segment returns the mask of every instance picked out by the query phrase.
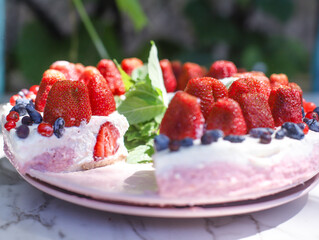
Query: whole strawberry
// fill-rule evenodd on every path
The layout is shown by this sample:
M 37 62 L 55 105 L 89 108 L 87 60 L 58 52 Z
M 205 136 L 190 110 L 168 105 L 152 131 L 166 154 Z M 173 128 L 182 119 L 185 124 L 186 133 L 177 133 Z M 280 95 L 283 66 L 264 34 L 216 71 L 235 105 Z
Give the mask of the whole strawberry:
M 35 101 L 35 109 L 38 111 L 43 112 L 45 107 L 48 95 L 51 88 L 55 82 L 59 81 L 66 80 L 66 79 L 63 73 L 59 71 L 50 69 L 50 70 L 45 71 L 43 75 Z
M 176 81 L 179 77 L 182 71 L 182 63 L 180 61 L 174 60 L 176 61 L 171 61 L 172 68 L 174 75 L 176 79 Z
M 194 78 L 190 80 L 189 81 L 184 91 L 194 96 L 199 98 L 201 100 L 200 102 L 201 110 L 206 120 L 213 106 L 214 101 L 215 101 L 220 98 L 227 97 L 228 95 L 228 91 L 224 84 L 220 81 L 216 79 L 209 77 L 203 77 L 199 78 Z
M 178 79 L 177 80 L 177 90 L 184 90 L 189 80 L 193 78 L 202 77 L 204 76 L 203 70 L 201 66 L 197 64 L 188 62 L 184 64 L 183 63 L 182 71 Z
M 302 104 L 300 100 L 300 93 L 296 90 L 292 89 L 287 86 L 282 86 L 272 90 L 269 99 L 269 103 L 275 123 L 275 126 L 280 126 L 284 123 L 287 122 L 302 123 L 302 112 L 301 110 Z
M 241 109 L 238 103 L 232 99 L 228 98 L 220 98 L 213 104 L 212 109 L 206 121 L 206 129 L 210 130 L 211 129 L 219 129 L 223 131 L 225 135 L 243 135 L 247 133 L 247 129 L 244 117 Z
M 268 100 L 263 94 L 253 93 L 244 93 L 240 95 L 239 95 L 236 100 L 239 104 L 242 110 L 245 120 L 247 128 L 248 133 L 250 129 L 255 128 L 261 127 L 270 128 L 274 128 L 275 126 L 274 121 L 270 108 L 268 104 Z
M 86 67 L 81 76 L 80 77 L 79 81 L 87 85 L 90 101 L 92 111 L 92 115 L 106 116 L 115 111 L 116 105 L 113 95 L 105 79 L 100 73 L 97 68 L 93 67 Z
M 131 75 L 133 70 L 139 67 L 143 66 L 143 63 L 140 59 L 136 58 L 127 58 L 122 60 L 121 65 L 122 69 L 129 75 Z
M 243 78 L 252 78 L 263 82 L 270 87 L 270 82 L 268 78 L 263 72 L 256 71 L 252 71 L 250 72 L 242 72 L 234 74 L 233 75 L 232 77 Z
M 199 99 L 185 92 L 178 91 L 173 98 L 170 103 L 166 111 L 161 123 L 160 128 L 160 133 L 165 135 L 172 140 L 180 140 L 184 139 L 188 137 L 190 138 L 197 139 L 201 137 L 203 133 L 204 122 L 204 118 L 201 112 L 200 108 Z
M 64 119 L 66 127 L 79 126 L 84 120 L 87 124 L 90 120 L 92 114 L 89 100 L 89 96 L 87 88 L 83 83 L 77 81 L 65 80 L 56 82 L 52 87 L 49 93 L 43 115 L 43 121 L 54 125 L 55 121 L 60 117 Z
M 167 92 L 173 92 L 176 90 L 177 82 L 175 76 L 173 72 L 172 66 L 169 60 L 165 59 L 164 59 L 160 61 L 160 65 L 163 75 L 164 84 Z
M 288 86 L 288 78 L 286 74 L 282 74 L 283 73 L 279 74 L 272 74 L 270 77 L 270 83 L 272 88 L 282 86 Z
M 71 63 L 67 61 L 55 61 L 50 67 L 50 69 L 54 69 L 59 71 L 63 73 L 68 81 L 69 80 L 77 81 L 81 73 L 81 69 L 78 64 L 77 66 L 73 63 Z
M 232 62 L 231 61 L 219 60 L 220 61 L 215 61 L 211 66 L 208 73 L 208 76 L 219 79 L 230 77 L 234 74 L 237 73 L 237 69 L 236 65 Z
M 120 73 L 113 61 L 108 59 L 103 59 L 98 63 L 97 68 L 105 79 L 109 87 L 113 94 L 114 95 L 121 95 L 125 94 L 125 87 Z
M 294 89 L 299 92 L 300 96 L 300 100 L 302 104 L 303 100 L 303 92 L 301 88 L 297 83 L 291 82 L 287 84 L 289 85 L 288 86 L 292 89 Z

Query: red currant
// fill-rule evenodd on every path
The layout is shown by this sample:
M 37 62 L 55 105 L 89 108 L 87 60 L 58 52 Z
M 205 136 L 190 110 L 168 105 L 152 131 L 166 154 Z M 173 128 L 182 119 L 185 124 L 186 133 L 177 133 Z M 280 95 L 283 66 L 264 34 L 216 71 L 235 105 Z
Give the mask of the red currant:
M 39 89 L 39 85 L 34 85 L 30 87 L 29 91 L 34 93 L 36 95 Z
M 318 121 L 319 119 L 319 117 L 317 113 L 315 112 L 306 112 L 308 113 L 304 116 L 309 119 L 314 119 Z
M 6 122 L 4 126 L 7 131 L 9 131 L 14 128 L 16 127 L 16 122 L 15 122 L 11 120 L 10 120 Z
M 49 137 L 53 135 L 53 126 L 51 124 L 42 122 L 42 123 L 39 124 L 37 130 L 40 135 L 44 136 Z
M 315 104 L 312 102 L 305 102 L 303 103 L 304 111 L 307 112 L 311 112 L 316 108 L 316 104 Z
M 309 132 L 309 128 L 307 124 L 305 123 L 304 122 L 305 128 L 304 127 L 303 131 L 305 135 Z
M 10 99 L 10 104 L 13 106 L 15 106 L 16 102 L 17 99 L 22 98 L 19 94 L 17 94 L 13 95 Z
M 35 102 L 36 96 L 33 92 L 29 92 L 26 96 L 26 98 L 33 101 L 34 102 Z
M 15 111 L 11 111 L 6 117 L 6 120 L 9 121 L 11 120 L 15 122 L 18 122 L 19 118 L 19 113 Z

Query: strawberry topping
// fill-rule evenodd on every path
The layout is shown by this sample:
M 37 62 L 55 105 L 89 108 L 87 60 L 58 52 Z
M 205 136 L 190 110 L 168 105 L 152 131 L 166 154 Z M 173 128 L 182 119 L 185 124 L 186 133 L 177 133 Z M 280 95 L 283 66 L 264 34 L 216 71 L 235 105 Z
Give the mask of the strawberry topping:
M 121 65 L 122 69 L 129 75 L 131 75 L 134 69 L 138 68 L 139 67 L 143 66 L 143 62 L 140 59 L 136 58 L 127 58 L 122 60 Z
M 169 60 L 165 59 L 164 59 L 160 61 L 160 65 L 163 75 L 164 84 L 167 92 L 173 92 L 176 90 L 177 82 L 175 76 L 173 72 L 172 66 Z
M 181 72 L 177 82 L 177 90 L 184 90 L 189 80 L 193 78 L 202 77 L 204 76 L 203 70 L 201 66 L 197 64 L 188 62 L 184 64 L 182 68 L 182 72 Z
M 220 61 L 215 61 L 211 66 L 209 70 L 208 76 L 213 77 L 219 79 L 230 77 L 234 74 L 237 73 L 237 69 L 236 65 L 232 62 L 231 61 L 219 60 Z

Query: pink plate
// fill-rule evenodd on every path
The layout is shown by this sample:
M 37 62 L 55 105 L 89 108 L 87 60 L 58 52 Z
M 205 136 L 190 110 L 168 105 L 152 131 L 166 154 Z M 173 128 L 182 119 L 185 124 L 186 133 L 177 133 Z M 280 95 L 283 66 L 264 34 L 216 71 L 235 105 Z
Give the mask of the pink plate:
M 120 203 L 121 202 L 106 201 L 95 199 L 59 188 L 37 180 L 27 175 L 21 175 L 25 180 L 40 190 L 58 198 L 83 206 L 95 209 L 123 214 L 143 216 L 156 217 L 179 218 L 215 217 L 248 213 L 267 209 L 281 205 L 297 199 L 306 194 L 319 182 L 319 174 L 304 183 L 279 193 L 254 200 L 250 200 L 228 203 L 218 204 L 202 205 L 190 207 L 168 207 L 150 206 Z

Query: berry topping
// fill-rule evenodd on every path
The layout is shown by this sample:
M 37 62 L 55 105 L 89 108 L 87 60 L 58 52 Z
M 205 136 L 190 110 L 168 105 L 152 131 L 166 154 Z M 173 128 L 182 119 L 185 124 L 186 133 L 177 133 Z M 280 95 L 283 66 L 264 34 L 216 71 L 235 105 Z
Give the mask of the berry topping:
M 170 150 L 171 151 L 178 151 L 180 149 L 181 145 L 181 141 L 177 140 L 171 140 L 168 145 L 168 147 Z
M 223 139 L 227 141 L 229 141 L 233 143 L 240 143 L 244 141 L 245 139 L 245 137 L 241 135 L 227 135 L 229 136 L 225 136 Z
M 63 135 L 65 131 L 65 123 L 64 119 L 60 117 L 61 118 L 59 118 L 55 121 L 53 126 L 54 134 L 57 138 L 61 138 Z
M 59 71 L 64 75 L 67 80 L 71 80 L 75 81 L 78 80 L 79 76 L 81 73 L 81 67 L 78 66 L 73 63 L 71 63 L 67 61 L 55 61 L 50 67 L 50 69 L 53 69 Z
M 29 90 L 29 91 L 35 93 L 33 94 L 37 95 L 39 89 L 39 85 L 34 85 L 30 87 Z
M 204 124 L 204 118 L 201 112 L 200 108 L 199 99 L 185 92 L 179 91 L 175 95 L 171 101 L 166 111 L 161 123 L 160 128 L 160 133 L 166 135 L 172 140 L 181 140 L 187 137 L 195 139 L 200 138 L 202 135 Z
M 279 86 L 281 85 L 288 86 L 288 78 L 286 74 L 282 74 L 282 73 L 280 74 L 272 74 L 270 77 L 270 83 L 272 87 Z
M 284 128 L 279 129 L 276 133 L 275 136 L 276 139 L 282 139 L 286 136 L 287 132 L 288 131 Z
M 89 122 L 92 114 L 90 104 L 88 90 L 86 86 L 82 83 L 78 81 L 65 80 L 56 82 L 52 87 L 48 96 L 43 116 L 44 121 L 50 123 L 52 126 L 56 120 L 60 117 L 64 119 L 66 127 L 76 126 L 80 125 L 82 121 Z
M 94 154 L 93 152 L 94 160 L 97 161 L 102 160 L 102 159 L 114 154 L 115 154 L 119 147 L 117 140 L 119 138 L 120 134 L 118 130 L 112 123 L 108 122 L 102 124 L 98 133 L 96 143 L 94 147 Z
M 173 72 L 175 76 L 176 80 L 178 79 L 182 71 L 182 65 L 180 61 L 171 61 L 171 64 Z
M 267 134 L 267 133 L 271 135 L 274 133 L 274 130 L 270 128 L 254 128 L 249 131 L 249 135 L 254 138 L 260 138 L 262 134 Z
M 53 135 L 53 126 L 49 123 L 48 123 L 43 122 L 39 124 L 37 130 L 40 135 L 47 137 L 49 137 Z
M 304 133 L 302 129 L 298 126 L 298 124 L 290 122 L 285 122 L 282 126 L 282 128 L 286 129 L 287 131 L 286 135 L 287 137 L 299 140 L 303 139 L 305 134 Z
M 319 132 L 319 123 L 318 121 L 314 119 L 310 119 L 304 118 L 304 122 L 308 125 L 308 128 L 312 131 Z
M 302 104 L 303 100 L 303 92 L 300 86 L 297 84 L 293 82 L 289 83 L 288 85 L 290 88 L 295 90 L 299 92 L 300 96 L 300 100 Z
M 15 106 L 17 98 L 18 99 L 23 97 L 18 94 L 14 94 L 16 95 L 11 96 L 10 101 L 9 101 L 12 106 Z
M 113 112 L 114 112 L 116 108 L 116 104 L 112 93 L 105 79 L 96 68 L 92 67 L 86 67 L 80 78 L 79 82 L 83 82 L 87 85 L 92 113 L 92 115 L 107 116 Z
M 97 68 L 102 75 L 106 81 L 113 95 L 121 95 L 125 94 L 125 86 L 120 73 L 113 61 L 108 59 L 103 59 L 98 63 Z
M 41 112 L 43 112 L 45 107 L 48 95 L 54 83 L 58 81 L 66 80 L 66 78 L 62 72 L 55 70 L 48 70 L 44 72 L 39 88 L 35 101 L 35 109 Z
M 238 103 L 232 99 L 228 98 L 223 98 L 218 100 L 212 105 L 212 109 L 207 119 L 206 124 L 206 129 L 219 129 L 223 131 L 225 135 L 242 135 L 247 133 L 247 129 L 245 120 L 241 109 Z
M 21 123 L 22 121 L 22 124 L 30 126 L 33 124 L 33 121 L 30 116 L 25 116 L 23 117 Z
M 143 66 L 143 62 L 140 59 L 136 58 L 127 58 L 122 60 L 121 65 L 122 69 L 129 75 L 131 75 L 134 69 L 138 68 L 142 66 Z
M 265 144 L 269 144 L 271 141 L 272 140 L 271 135 L 269 132 L 265 132 L 261 134 L 260 139 L 260 143 Z
M 8 131 L 9 131 L 14 128 L 16 127 L 16 122 L 11 120 L 7 121 L 4 125 L 4 128 Z
M 19 113 L 15 111 L 10 111 L 10 113 L 6 116 L 6 120 L 8 121 L 11 120 L 15 122 L 18 122 L 19 120 Z
M 23 116 L 27 114 L 27 111 L 25 107 L 26 105 L 23 103 L 18 103 L 10 110 L 13 111 L 18 112 L 19 116 Z
M 304 134 L 307 134 L 309 130 L 309 129 L 308 125 L 304 122 L 300 123 L 297 123 L 298 126 L 303 130 Z
M 303 106 L 304 110 L 306 113 L 309 112 L 314 111 L 314 110 L 316 107 L 315 103 L 311 102 L 309 102 L 303 101 Z
M 184 64 L 183 65 L 182 70 L 178 79 L 177 80 L 177 90 L 184 90 L 187 85 L 188 81 L 193 78 L 202 77 L 204 76 L 204 73 L 202 68 L 200 65 L 193 63 L 188 62 Z
M 235 64 L 232 62 L 231 61 L 219 60 L 220 61 L 215 61 L 211 66 L 208 75 L 209 76 L 219 79 L 230 77 L 234 74 L 237 73 L 237 69 Z
M 201 138 L 201 142 L 203 145 L 207 145 L 213 143 L 213 142 L 217 142 L 220 137 L 221 139 L 224 135 L 224 134 L 222 130 L 209 130 L 205 132 Z
M 172 66 L 169 60 L 165 59 L 164 59 L 160 61 L 160 65 L 163 75 L 164 84 L 167 92 L 174 92 L 176 89 L 177 85 L 177 81 L 174 74 L 172 67 Z
M 302 106 L 301 108 L 302 116 L 304 119 L 305 115 L 304 108 Z
M 42 115 L 36 110 L 34 108 L 31 104 L 27 104 L 26 107 L 26 109 L 29 115 L 34 123 L 38 123 L 37 124 L 42 122 Z
M 228 93 L 227 89 L 223 83 L 216 79 L 209 77 L 203 77 L 199 78 L 193 78 L 189 80 L 185 89 L 185 93 L 186 92 L 194 96 L 199 98 L 201 100 L 200 103 L 202 112 L 206 120 L 209 115 L 212 109 L 214 101 L 216 101 L 220 98 L 227 97 Z
M 313 111 L 312 112 L 308 112 L 305 116 L 306 118 L 311 119 L 316 119 L 314 120 L 319 121 L 319 118 L 318 113 L 317 113 Z
M 315 112 L 318 114 L 319 117 L 319 107 L 317 107 L 312 111 Z
M 194 146 L 193 145 L 193 139 L 191 138 L 186 137 L 188 138 L 183 139 L 180 141 L 181 145 L 181 146 L 186 147 Z
M 29 127 L 26 125 L 20 125 L 20 126 L 16 128 L 16 133 L 18 137 L 23 139 L 27 138 L 30 132 Z
M 154 144 L 156 151 L 160 151 L 164 150 L 168 148 L 169 141 L 170 141 L 168 137 L 167 136 L 163 134 L 158 134 L 160 135 L 155 136 L 154 140 Z

